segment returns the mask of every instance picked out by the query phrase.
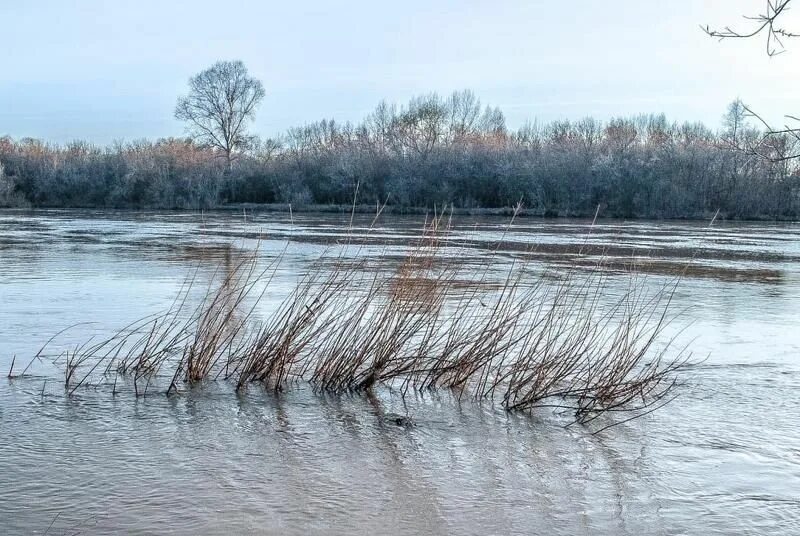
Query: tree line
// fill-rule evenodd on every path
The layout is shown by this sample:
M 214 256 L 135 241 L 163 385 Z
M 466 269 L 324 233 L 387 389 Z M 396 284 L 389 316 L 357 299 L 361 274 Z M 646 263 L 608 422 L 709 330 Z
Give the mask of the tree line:
M 722 217 L 748 219 L 794 219 L 800 217 L 800 173 L 797 161 L 786 157 L 797 153 L 794 136 L 766 136 L 748 121 L 746 109 L 738 100 L 729 106 L 721 125 L 714 130 L 700 123 L 674 123 L 659 115 L 618 118 L 607 121 L 591 119 L 529 123 L 516 130 L 508 128 L 501 109 L 483 105 L 473 92 L 466 90 L 444 97 L 434 94 L 419 96 L 400 106 L 382 102 L 358 124 L 325 120 L 290 129 L 281 137 L 260 140 L 231 129 L 229 137 L 244 140 L 237 145 L 214 144 L 197 137 L 137 141 L 100 146 L 78 141 L 60 146 L 34 139 L 0 138 L 0 206 L 160 208 L 211 208 L 240 203 L 290 203 L 297 205 L 350 205 L 357 190 L 360 203 L 385 203 L 400 210 L 446 204 L 469 209 L 509 207 L 521 201 L 529 213 L 551 216 L 591 216 L 599 209 L 602 216 L 633 218 L 703 218 L 718 212 Z M 740 148 L 757 146 L 759 157 Z

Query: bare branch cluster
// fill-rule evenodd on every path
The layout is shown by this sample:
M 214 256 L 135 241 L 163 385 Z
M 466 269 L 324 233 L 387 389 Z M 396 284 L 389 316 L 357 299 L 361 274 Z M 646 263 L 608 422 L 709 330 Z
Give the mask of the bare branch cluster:
M 798 37 L 800 34 L 789 31 L 782 25 L 783 17 L 788 10 L 791 0 L 767 0 L 767 6 L 764 13 L 753 16 L 743 16 L 755 26 L 744 32 L 731 29 L 727 26 L 721 30 L 712 30 L 708 25 L 702 28 L 709 36 L 721 39 L 731 38 L 746 39 L 766 35 L 766 54 L 771 57 L 785 52 L 784 38 Z M 800 139 L 800 128 L 788 124 L 800 122 L 796 116 L 785 115 L 787 122 L 783 127 L 773 127 L 764 118 L 749 107 L 743 106 L 746 115 L 755 119 L 763 126 L 764 132 L 758 139 L 750 143 L 742 144 L 737 141 L 730 144 L 735 150 L 777 163 L 800 158 L 800 153 L 794 152 L 789 146 Z
M 755 119 L 763 128 L 757 137 L 745 143 L 738 142 L 732 145 L 733 148 L 745 154 L 751 155 L 775 163 L 779 163 L 800 158 L 800 152 L 796 151 L 800 137 L 800 127 L 789 126 L 789 121 L 800 124 L 800 119 L 790 115 L 785 116 L 788 121 L 782 128 L 775 128 L 749 106 L 743 104 L 743 109 L 747 117 Z
M 764 13 L 752 16 L 743 16 L 755 26 L 747 31 L 735 30 L 728 26 L 720 30 L 712 29 L 707 25 L 701 28 L 710 36 L 721 39 L 735 38 L 747 39 L 766 34 L 766 52 L 770 57 L 785 52 L 784 38 L 791 38 L 800 36 L 800 34 L 789 31 L 779 24 L 781 16 L 787 11 L 791 0 L 767 0 L 767 7 Z

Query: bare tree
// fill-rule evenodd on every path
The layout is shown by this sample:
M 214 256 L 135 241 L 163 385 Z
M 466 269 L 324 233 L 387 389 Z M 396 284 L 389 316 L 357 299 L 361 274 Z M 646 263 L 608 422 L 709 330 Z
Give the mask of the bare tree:
M 449 109 L 450 114 L 449 127 L 450 135 L 453 142 L 464 142 L 475 135 L 481 111 L 481 104 L 479 100 L 472 91 L 468 90 L 454 91 L 448 100 L 446 105 Z
M 396 136 L 405 154 L 419 156 L 424 161 L 431 153 L 435 149 L 443 143 L 446 133 L 449 114 L 446 103 L 435 92 L 427 95 L 412 98 L 409 102 L 407 108 L 396 117 L 393 126 Z
M 256 109 L 266 93 L 260 81 L 250 76 L 242 61 L 221 61 L 191 78 L 189 82 L 189 94 L 178 99 L 174 117 L 187 123 L 187 130 L 193 138 L 222 152 L 230 169 L 235 156 L 235 152 L 247 147 L 254 139 L 246 132 L 247 124 L 254 119 Z
M 735 30 L 728 26 L 721 29 L 712 29 L 707 25 L 702 28 L 709 36 L 721 39 L 748 39 L 762 36 L 766 36 L 766 54 L 771 57 L 785 52 L 784 39 L 789 38 L 800 37 L 800 34 L 789 31 L 783 25 L 785 15 L 792 0 L 767 0 L 766 12 L 755 15 L 747 15 L 743 17 L 753 25 L 745 31 Z M 788 124 L 791 122 L 795 124 L 800 123 L 800 118 L 792 115 L 786 115 L 787 123 L 782 127 L 773 127 L 762 117 L 746 105 L 742 105 L 747 116 L 755 118 L 765 129 L 762 137 L 754 143 L 748 144 L 744 151 L 774 161 L 782 161 L 800 158 L 800 152 L 790 150 L 787 154 L 786 147 L 800 143 L 800 128 Z

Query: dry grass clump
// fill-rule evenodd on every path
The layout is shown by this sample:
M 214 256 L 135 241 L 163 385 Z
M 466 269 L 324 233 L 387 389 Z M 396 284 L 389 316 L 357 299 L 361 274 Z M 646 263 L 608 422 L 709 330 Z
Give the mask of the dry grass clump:
M 322 271 L 313 271 L 303 278 L 258 331 L 250 342 L 244 346 L 236 361 L 236 365 L 228 372 L 227 377 L 237 376 L 237 389 L 242 389 L 250 382 L 264 382 L 279 390 L 292 378 L 301 376 L 297 369 L 304 368 L 305 358 L 314 348 L 338 319 L 333 314 L 340 296 L 345 292 L 347 282 L 339 271 L 335 270 L 326 277 Z
M 638 416 L 668 401 L 679 371 L 689 362 L 686 351 L 671 351 L 672 341 L 662 339 L 672 319 L 671 303 L 675 282 L 648 293 L 645 279 L 631 273 L 629 286 L 617 299 L 608 300 L 609 280 L 601 265 L 590 271 L 569 270 L 554 284 L 550 274 L 533 274 L 526 265 L 512 262 L 503 280 L 490 280 L 490 262 L 482 272 L 465 274 L 449 239 L 449 223 L 439 216 L 426 224 L 420 239 L 392 275 L 369 267 L 367 258 L 348 263 L 346 250 L 324 268 L 312 269 L 266 319 L 255 318 L 256 305 L 269 289 L 279 258 L 259 272 L 255 254 L 243 257 L 213 278 L 199 306 L 190 311 L 187 305 L 194 280 L 186 283 L 168 312 L 131 324 L 106 341 L 77 348 L 67 354 L 65 384 L 71 394 L 100 369 L 103 377 L 131 376 L 136 395 L 144 395 L 166 367 L 170 370 L 167 395 L 203 381 L 229 380 L 240 390 L 255 382 L 280 391 L 295 381 L 309 381 L 318 389 L 331 392 L 368 391 L 381 383 L 404 392 L 449 388 L 459 395 L 498 401 L 508 411 L 527 411 L 542 407 L 559 407 L 573 412 L 576 422 L 590 422 L 602 414 L 626 411 Z M 463 285 L 468 276 L 476 285 Z
M 587 422 L 602 412 L 645 409 L 662 400 L 675 385 L 677 371 L 688 363 L 689 354 L 679 351 L 668 360 L 666 356 L 671 340 L 658 351 L 654 346 L 671 320 L 669 306 L 674 290 L 674 282 L 648 294 L 643 283 L 632 276 L 629 290 L 604 311 L 599 308 L 603 277 L 593 273 L 586 278 L 579 289 L 573 289 L 567 284 L 557 287 L 547 305 L 533 310 L 529 322 L 535 329 L 527 330 L 519 346 L 519 351 L 508 367 L 494 378 L 493 389 L 503 388 L 503 405 L 510 410 L 526 410 L 543 406 L 567 407 L 574 410 L 576 421 Z

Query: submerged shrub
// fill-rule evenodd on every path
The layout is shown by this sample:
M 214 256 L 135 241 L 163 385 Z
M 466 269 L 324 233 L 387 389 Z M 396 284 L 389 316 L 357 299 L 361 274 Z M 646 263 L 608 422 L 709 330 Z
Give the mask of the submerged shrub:
M 672 319 L 670 304 L 676 281 L 649 291 L 645 278 L 629 272 L 629 288 L 610 304 L 605 296 L 609 279 L 602 263 L 589 270 L 568 269 L 555 274 L 535 273 L 522 261 L 513 262 L 502 280 L 489 276 L 490 263 L 482 270 L 468 272 L 449 251 L 448 224 L 441 216 L 426 224 L 421 238 L 395 270 L 387 273 L 374 264 L 382 259 L 348 258 L 347 248 L 336 256 L 325 256 L 264 319 L 255 314 L 257 305 L 269 287 L 280 257 L 264 269 L 257 269 L 257 254 L 247 254 L 218 273 L 194 311 L 186 306 L 194 281 L 187 281 L 169 310 L 126 327 L 104 342 L 78 347 L 66 355 L 65 383 L 68 393 L 93 382 L 114 381 L 121 376 L 130 377 L 137 397 L 156 389 L 173 395 L 204 381 L 229 380 L 240 390 L 255 382 L 279 391 L 306 380 L 318 389 L 335 393 L 369 391 L 382 384 L 404 392 L 444 389 L 480 400 L 496 401 L 509 411 L 527 411 L 546 406 L 571 410 L 577 422 L 592 422 L 599 414 L 624 412 L 641 415 L 670 400 L 679 373 L 688 363 L 689 355 L 664 338 Z M 103 370 L 102 380 L 91 378 Z

